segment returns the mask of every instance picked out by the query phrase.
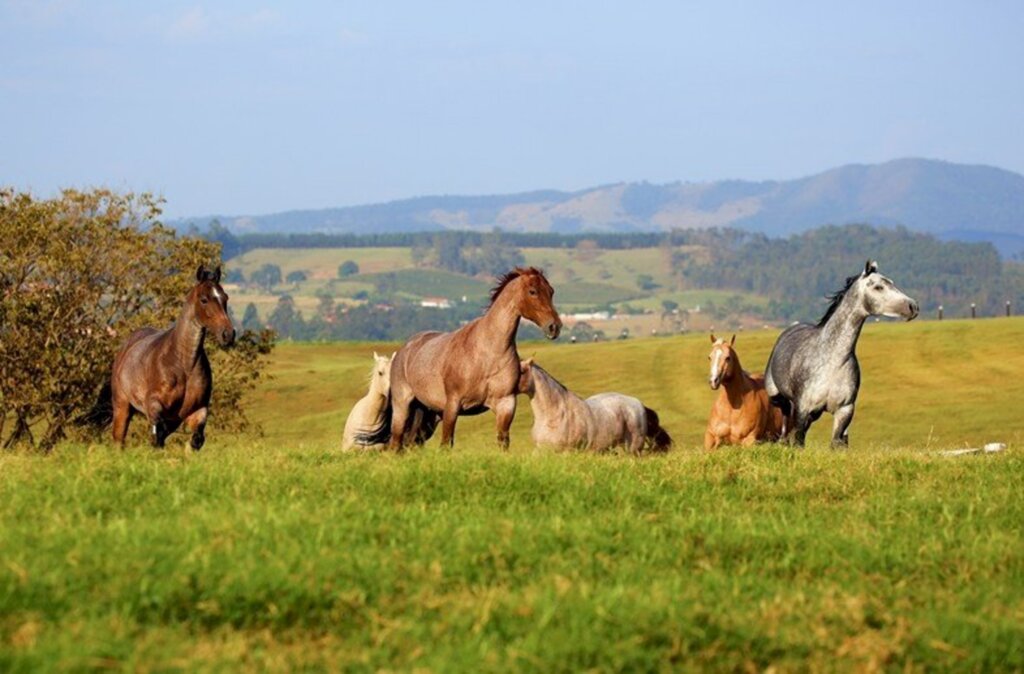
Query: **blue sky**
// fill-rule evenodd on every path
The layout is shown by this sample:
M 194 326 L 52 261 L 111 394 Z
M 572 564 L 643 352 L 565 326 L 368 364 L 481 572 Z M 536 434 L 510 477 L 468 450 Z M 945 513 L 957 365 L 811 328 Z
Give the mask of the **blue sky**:
M 1024 170 L 1024 2 L 512 2 L 137 2 L 0 0 L 0 183 L 51 195 L 58 187 L 100 185 L 163 194 L 167 215 L 242 214 L 357 204 L 425 194 L 499 193 L 542 188 L 576 189 L 609 182 L 793 178 L 844 164 L 920 156 Z

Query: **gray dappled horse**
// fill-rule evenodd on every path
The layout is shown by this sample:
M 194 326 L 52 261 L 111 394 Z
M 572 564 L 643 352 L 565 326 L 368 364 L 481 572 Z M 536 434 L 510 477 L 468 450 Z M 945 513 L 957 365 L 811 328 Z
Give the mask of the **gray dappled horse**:
M 832 447 L 846 447 L 849 441 L 848 428 L 852 420 L 860 383 L 860 371 L 855 349 L 864 321 L 870 316 L 901 317 L 909 321 L 919 315 L 918 303 L 899 290 L 891 280 L 879 273 L 877 263 L 869 260 L 862 273 L 848 278 L 843 289 L 829 297 L 831 304 L 817 325 L 799 324 L 787 328 L 779 337 L 770 356 L 765 373 L 765 388 L 773 404 L 779 407 L 787 418 L 788 442 L 803 447 L 809 426 L 826 410 L 833 415 Z

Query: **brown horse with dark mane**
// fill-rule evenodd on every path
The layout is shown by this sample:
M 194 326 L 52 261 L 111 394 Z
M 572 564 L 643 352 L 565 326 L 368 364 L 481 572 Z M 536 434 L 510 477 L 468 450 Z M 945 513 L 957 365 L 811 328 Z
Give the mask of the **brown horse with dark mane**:
M 226 347 L 234 341 L 235 331 L 227 312 L 228 296 L 220 285 L 220 267 L 211 272 L 200 266 L 197 272 L 197 283 L 188 294 L 179 317 L 171 327 L 162 331 L 149 327 L 138 330 L 130 336 L 115 358 L 110 385 L 113 420 L 113 440 L 123 446 L 131 417 L 136 412 L 144 414 L 149 422 L 152 446 L 163 447 L 165 439 L 183 423 L 192 431 L 190 446 L 197 451 L 202 447 L 212 386 L 211 368 L 203 344 L 208 330 Z
M 772 405 L 765 390 L 763 374 L 750 375 L 743 370 L 738 354 L 734 349 L 735 335 L 728 342 L 723 339 L 717 339 L 711 334 L 712 349 L 709 355 L 709 384 L 713 391 L 722 388 L 712 407 L 705 435 L 704 447 L 708 450 L 714 449 L 723 444 L 734 444 L 747 446 L 763 441 L 778 441 L 784 434 L 784 419 L 780 409 Z
M 387 442 L 389 449 L 400 450 L 410 425 L 425 414 L 442 414 L 442 446 L 453 446 L 456 417 L 493 410 L 496 416 L 497 440 L 501 447 L 507 449 L 509 441 L 509 430 L 515 414 L 520 362 L 516 346 L 516 333 L 523 317 L 538 325 L 549 339 L 558 338 L 562 324 L 553 303 L 554 290 L 540 270 L 530 267 L 514 269 L 503 276 L 491 293 L 491 302 L 485 314 L 452 333 L 425 332 L 412 336 L 394 356 L 391 367 L 390 395 L 382 424 L 359 437 L 360 444 L 370 445 Z

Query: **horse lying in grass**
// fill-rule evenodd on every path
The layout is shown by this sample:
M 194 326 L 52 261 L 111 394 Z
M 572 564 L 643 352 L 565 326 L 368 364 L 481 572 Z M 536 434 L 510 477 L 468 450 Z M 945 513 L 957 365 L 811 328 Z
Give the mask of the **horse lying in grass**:
M 554 290 L 540 270 L 531 267 L 514 269 L 503 276 L 491 293 L 491 302 L 485 314 L 453 332 L 422 332 L 409 339 L 392 359 L 389 399 L 382 421 L 378 426 L 358 436 L 358 442 L 371 445 L 387 442 L 389 449 L 398 450 L 407 442 L 417 418 L 424 418 L 433 413 L 442 413 L 442 446 L 452 446 L 457 416 L 478 414 L 489 409 L 495 412 L 498 445 L 507 450 L 509 442 L 509 430 L 516 411 L 516 389 L 519 378 L 519 358 L 516 346 L 516 333 L 523 317 L 538 325 L 550 340 L 558 337 L 562 324 L 553 302 Z
M 357 442 L 357 434 L 379 423 L 382 417 L 385 408 L 390 387 L 390 369 L 393 356 L 380 356 L 374 351 L 374 365 L 370 375 L 370 380 L 367 394 L 355 404 L 347 418 L 343 431 L 342 450 L 346 451 L 357 448 L 381 448 L 383 445 L 364 445 Z
M 617 393 L 603 393 L 584 399 L 573 393 L 529 358 L 520 364 L 518 392 L 529 396 L 534 417 L 531 436 L 536 445 L 565 449 L 581 449 L 598 452 L 622 446 L 637 455 L 646 447 L 659 452 L 666 452 L 672 445 L 672 439 L 660 425 L 658 415 L 636 398 Z
M 882 315 L 913 320 L 919 313 L 918 303 L 899 290 L 891 280 L 879 273 L 877 263 L 869 260 L 862 273 L 847 278 L 844 288 L 830 296 L 831 303 L 826 312 L 816 325 L 798 324 L 783 331 L 773 348 L 765 372 L 765 388 L 773 404 L 779 407 L 787 418 L 787 440 L 792 444 L 803 446 L 808 428 L 826 411 L 833 415 L 832 447 L 846 447 L 849 443 L 848 429 L 852 420 L 860 384 L 860 371 L 856 353 L 856 346 L 865 320 L 870 316 Z
M 384 415 L 390 389 L 390 371 L 394 353 L 390 356 L 380 356 L 374 352 L 374 365 L 370 375 L 370 381 L 367 394 L 356 403 L 347 418 L 343 433 L 342 450 L 347 451 L 355 449 L 385 449 L 385 444 L 365 444 L 360 441 L 363 433 L 381 423 Z M 405 442 L 421 445 L 430 438 L 438 422 L 438 415 L 426 410 L 415 410 Z
M 113 441 L 123 446 L 131 418 L 137 412 L 144 414 L 149 422 L 151 445 L 162 448 L 167 437 L 184 423 L 191 431 L 191 447 L 198 451 L 205 443 L 205 428 L 212 389 L 212 372 L 203 344 L 208 331 L 225 347 L 233 343 L 236 334 L 227 311 L 228 296 L 220 285 L 220 267 L 211 272 L 200 266 L 196 274 L 197 283 L 187 295 L 179 316 L 171 327 L 163 331 L 150 327 L 134 331 L 115 357 L 109 388 L 105 388 L 96 409 L 105 409 L 103 424 L 112 421 Z M 97 423 L 98 413 L 94 410 L 90 420 Z
M 735 334 L 729 342 L 717 338 L 712 333 L 711 340 L 709 383 L 712 390 L 720 390 L 712 406 L 704 439 L 705 450 L 712 450 L 724 444 L 749 446 L 762 441 L 778 441 L 784 434 L 784 418 L 780 409 L 772 405 L 764 387 L 763 375 L 751 375 L 744 371 L 738 353 L 734 350 Z

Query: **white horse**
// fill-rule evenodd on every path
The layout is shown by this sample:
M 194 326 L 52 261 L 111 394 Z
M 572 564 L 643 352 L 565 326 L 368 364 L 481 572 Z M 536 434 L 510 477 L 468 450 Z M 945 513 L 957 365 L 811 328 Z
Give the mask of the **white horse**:
M 584 399 L 573 393 L 530 359 L 521 361 L 518 392 L 530 396 L 534 420 L 531 436 L 536 445 L 567 449 L 583 449 L 591 451 L 602 451 L 621 446 L 638 455 L 647 443 L 654 451 L 668 451 L 673 441 L 660 425 L 657 414 L 636 398 L 617 393 L 603 393 Z
M 374 352 L 374 365 L 370 376 L 369 389 L 366 395 L 358 401 L 352 409 L 348 417 L 344 428 L 342 450 L 346 451 L 358 448 L 371 449 L 382 449 L 384 445 L 369 445 L 358 442 L 357 436 L 378 424 L 383 416 L 383 412 L 387 404 L 390 387 L 390 376 L 391 362 L 394 356 L 381 356 Z

